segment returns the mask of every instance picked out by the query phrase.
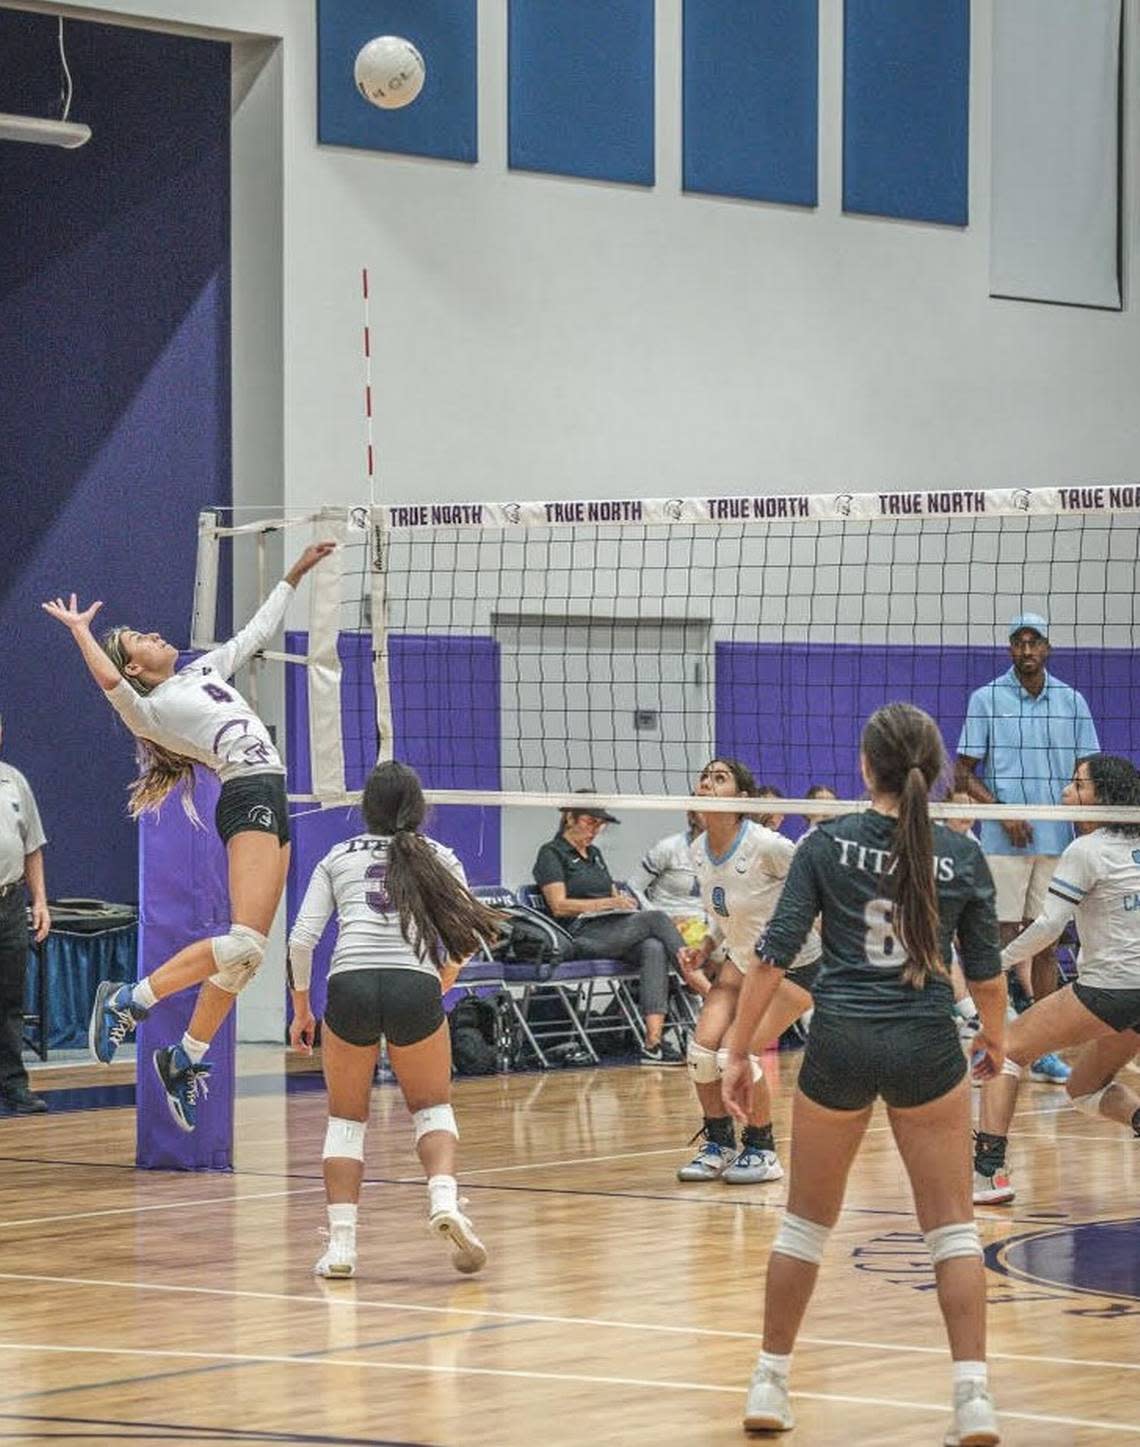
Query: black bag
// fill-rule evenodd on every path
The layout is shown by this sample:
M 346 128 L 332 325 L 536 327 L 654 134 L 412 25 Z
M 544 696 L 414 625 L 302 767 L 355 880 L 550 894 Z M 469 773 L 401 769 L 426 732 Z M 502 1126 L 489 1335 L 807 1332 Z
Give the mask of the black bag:
M 495 1042 L 497 1014 L 495 1007 L 489 1002 L 469 995 L 459 1001 L 449 1015 L 453 1067 L 458 1075 L 483 1075 L 496 1073 L 498 1063 Z
M 523 906 L 516 905 L 504 910 L 508 917 L 493 953 L 495 958 L 507 963 L 528 963 L 548 967 L 545 973 L 549 974 L 554 965 L 573 958 L 573 940 L 569 933 L 547 916 Z
M 465 997 L 457 1003 L 449 1018 L 454 1070 L 461 1075 L 480 1075 L 509 1070 L 519 1063 L 520 1051 L 519 1033 L 509 997 L 505 991 L 499 991 L 489 998 Z

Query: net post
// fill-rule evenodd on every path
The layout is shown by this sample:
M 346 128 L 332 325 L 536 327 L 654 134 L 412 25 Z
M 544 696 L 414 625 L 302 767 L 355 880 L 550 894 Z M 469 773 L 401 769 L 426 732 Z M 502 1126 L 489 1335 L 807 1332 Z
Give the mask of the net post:
M 389 540 L 386 508 L 374 505 L 370 510 L 370 611 L 372 635 L 372 668 L 376 702 L 376 719 L 378 742 L 377 762 L 389 761 L 393 758 L 394 742 L 389 663 L 387 568 Z
M 215 640 L 216 624 L 217 586 L 219 563 L 219 512 L 213 508 L 199 512 L 196 566 L 190 633 L 190 648 L 196 650 L 208 650 Z
M 333 540 L 338 547 L 310 576 L 308 667 L 309 740 L 313 792 L 321 799 L 341 799 L 346 791 L 345 762 L 341 717 L 340 689 L 342 670 L 337 644 L 339 627 L 343 569 L 343 547 L 346 535 L 346 515 L 344 510 L 330 507 L 321 510 L 314 523 L 314 541 Z

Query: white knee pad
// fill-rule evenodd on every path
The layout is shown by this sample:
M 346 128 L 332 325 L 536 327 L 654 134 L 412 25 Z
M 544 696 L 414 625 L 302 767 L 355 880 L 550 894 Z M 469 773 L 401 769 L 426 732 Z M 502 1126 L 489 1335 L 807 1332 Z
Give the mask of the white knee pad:
M 925 1240 L 929 1250 L 932 1262 L 936 1266 L 942 1262 L 956 1257 L 983 1256 L 977 1227 L 974 1221 L 948 1224 L 925 1233 Z
M 1082 1113 L 1095 1118 L 1100 1116 L 1100 1105 L 1103 1097 L 1111 1086 L 1111 1081 L 1110 1084 L 1097 1091 L 1081 1096 L 1070 1097 L 1073 1108 Z
M 325 1160 L 331 1157 L 352 1159 L 363 1162 L 364 1156 L 364 1140 L 367 1123 L 343 1118 L 329 1117 L 322 1155 Z
M 212 938 L 211 945 L 217 971 L 210 979 L 217 987 L 235 995 L 239 995 L 253 977 L 261 963 L 268 942 L 267 937 L 247 926 L 234 924 L 227 935 Z
M 703 1046 L 690 1036 L 687 1048 L 686 1057 L 690 1075 L 695 1085 L 715 1084 L 719 1081 L 721 1071 L 719 1063 L 718 1052 Z
M 764 1074 L 762 1064 L 758 1057 L 750 1054 L 749 1058 L 753 1083 L 762 1079 Z M 728 1063 L 729 1053 L 727 1048 L 721 1048 L 716 1053 L 717 1066 L 719 1074 L 723 1075 Z
M 830 1228 L 785 1212 L 772 1247 L 773 1251 L 817 1265 L 822 1262 L 824 1249 L 830 1233 Z
M 450 1105 L 434 1105 L 413 1113 L 414 1137 L 416 1145 L 423 1136 L 430 1132 L 441 1131 L 450 1134 L 458 1139 L 459 1134 L 453 1110 Z
M 1007 1056 L 1002 1063 L 1001 1074 L 1011 1077 L 1016 1080 L 1021 1078 L 1023 1068 Z

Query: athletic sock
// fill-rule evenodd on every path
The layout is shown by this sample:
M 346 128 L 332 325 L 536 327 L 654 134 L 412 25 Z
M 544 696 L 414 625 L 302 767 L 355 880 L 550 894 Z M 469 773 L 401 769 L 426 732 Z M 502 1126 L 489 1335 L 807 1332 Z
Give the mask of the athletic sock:
M 760 1150 L 774 1152 L 775 1148 L 772 1122 L 759 1126 L 750 1124 L 745 1126 L 742 1135 L 742 1145 L 744 1149 Z
M 355 1228 L 357 1221 L 358 1207 L 356 1203 L 332 1203 L 327 1206 L 327 1213 L 330 1230 L 339 1226 Z
M 439 1173 L 428 1178 L 429 1212 L 433 1216 L 442 1211 L 454 1212 L 458 1210 L 458 1186 L 456 1177 Z
M 983 1390 L 987 1388 L 988 1382 L 988 1370 L 986 1361 L 957 1360 L 952 1363 L 953 1373 L 953 1381 L 955 1388 L 963 1382 L 979 1383 Z
M 148 1010 L 154 1007 L 157 1003 L 157 998 L 151 986 L 148 978 L 144 977 L 142 980 L 138 981 L 131 992 L 131 1000 L 137 1005 Z
M 704 1128 L 707 1139 L 712 1143 L 728 1149 L 734 1149 L 736 1141 L 735 1130 L 731 1116 L 713 1117 L 704 1117 Z
M 180 1042 L 182 1048 L 190 1060 L 192 1064 L 199 1064 L 204 1058 L 209 1048 L 209 1042 L 202 1042 L 185 1033 Z
M 759 1355 L 757 1364 L 786 1383 L 789 1376 L 792 1357 L 791 1353 L 785 1355 L 775 1354 L 762 1350 Z

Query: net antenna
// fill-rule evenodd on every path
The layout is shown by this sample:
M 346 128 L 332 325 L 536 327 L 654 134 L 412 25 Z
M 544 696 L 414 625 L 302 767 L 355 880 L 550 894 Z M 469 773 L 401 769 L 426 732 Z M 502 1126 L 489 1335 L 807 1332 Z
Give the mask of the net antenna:
M 377 762 L 392 760 L 393 754 L 393 733 L 388 656 L 388 620 L 386 578 L 387 552 L 387 518 L 377 507 L 376 456 L 374 442 L 374 424 L 369 274 L 367 266 L 362 268 L 364 412 L 366 449 L 366 471 L 369 505 L 368 510 L 353 509 L 349 520 L 369 535 L 371 581 L 368 593 L 367 616 L 360 621 L 370 625 L 373 640 L 372 671 L 376 702 L 377 734 Z

